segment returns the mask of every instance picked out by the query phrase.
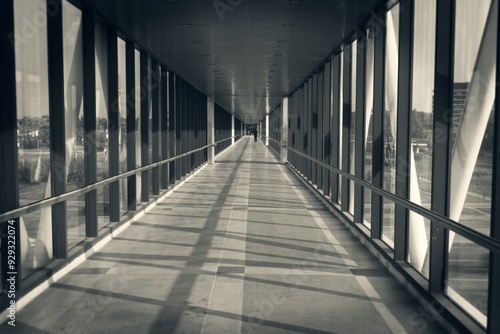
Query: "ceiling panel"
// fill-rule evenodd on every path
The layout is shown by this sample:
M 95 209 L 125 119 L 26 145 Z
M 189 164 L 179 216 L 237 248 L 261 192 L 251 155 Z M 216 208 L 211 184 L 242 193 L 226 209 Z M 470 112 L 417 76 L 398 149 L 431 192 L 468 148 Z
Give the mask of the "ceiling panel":
M 383 5 L 388 0 L 304 0 L 299 3 L 293 3 L 289 0 L 243 0 L 239 1 L 217 0 L 80 0 L 84 5 L 88 6 L 146 48 L 161 61 L 207 95 L 213 95 L 217 103 L 246 123 L 256 123 L 279 104 L 282 96 L 288 95 L 311 73 L 356 26 L 366 20 L 373 10 Z M 216 9 L 214 4 L 225 4 L 227 10 Z

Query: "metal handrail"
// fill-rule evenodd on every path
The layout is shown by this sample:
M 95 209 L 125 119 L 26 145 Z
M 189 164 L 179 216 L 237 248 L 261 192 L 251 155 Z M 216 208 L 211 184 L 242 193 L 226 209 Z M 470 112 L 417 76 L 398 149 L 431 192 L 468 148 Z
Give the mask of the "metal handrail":
M 220 143 L 242 136 L 243 135 L 236 135 L 236 136 L 224 139 L 209 145 L 163 160 L 159 162 L 153 163 L 146 166 L 122 173 L 83 187 L 66 193 L 61 195 L 52 197 L 38 201 L 16 209 L 0 214 L 0 225 L 11 219 L 15 219 L 31 212 L 60 203 L 74 197 L 83 195 L 98 188 L 121 180 L 138 173 L 156 168 L 174 161 L 215 146 Z
M 451 219 L 400 197 L 383 189 L 377 187 L 366 181 L 339 169 L 328 165 L 320 161 L 279 142 L 271 138 L 267 137 L 269 139 L 279 144 L 283 147 L 287 147 L 288 150 L 305 158 L 335 173 L 347 178 L 352 181 L 393 202 L 430 220 L 439 224 L 439 225 L 460 235 L 491 251 L 498 253 L 500 252 L 500 242 L 490 237 L 458 223 Z

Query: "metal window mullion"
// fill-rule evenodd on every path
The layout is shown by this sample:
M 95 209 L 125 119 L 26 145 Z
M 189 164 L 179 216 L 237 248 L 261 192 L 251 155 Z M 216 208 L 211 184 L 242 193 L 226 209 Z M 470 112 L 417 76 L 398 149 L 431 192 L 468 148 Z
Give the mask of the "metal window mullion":
M 0 80 L 0 104 L 2 107 L 0 114 L 0 158 L 0 213 L 4 213 L 18 208 L 19 204 L 18 174 L 17 129 L 16 100 L 16 79 L 15 50 L 8 38 L 9 34 L 15 32 L 14 21 L 14 0 L 5 0 L 0 3 L 0 10 L 2 13 L 2 18 L 0 21 L 0 71 L 2 74 L 2 80 Z M 7 222 L 0 222 L 1 238 L 1 254 L 2 274 L 0 278 L 2 281 L 1 286 L 3 290 L 8 290 L 7 273 L 13 271 L 18 273 L 15 278 L 15 285 L 18 292 L 21 288 L 21 260 L 21 233 L 15 233 L 15 247 L 16 261 L 12 267 L 8 265 L 8 226 Z M 20 219 L 16 218 L 13 224 L 14 231 L 20 231 Z M 17 170 L 17 174 L 12 172 Z
M 169 141 L 168 148 L 169 146 L 168 157 L 170 158 L 175 156 L 175 122 L 175 92 L 176 94 L 175 85 L 175 75 L 170 71 L 168 81 L 168 120 L 169 124 L 168 126 L 169 130 L 168 137 Z M 168 164 L 169 182 L 170 185 L 175 184 L 175 160 Z
M 130 40 L 126 40 L 126 107 L 127 151 L 127 172 L 136 169 L 136 124 L 135 83 L 138 78 L 135 78 L 135 49 L 134 42 Z M 128 211 L 137 211 L 137 182 L 135 174 L 127 178 L 127 193 Z
M 340 169 L 339 162 L 339 145 L 341 140 L 339 131 L 340 125 L 340 114 L 341 110 L 340 101 L 340 87 L 341 83 L 340 80 L 341 58 L 342 54 L 337 54 L 333 56 L 332 65 L 332 106 L 331 129 L 331 141 L 332 145 L 331 152 L 332 157 L 331 162 L 332 167 Z M 339 197 L 339 175 L 331 171 L 331 199 L 333 203 L 338 203 Z
M 342 170 L 349 173 L 350 161 L 350 145 L 351 111 L 351 85 L 352 65 L 351 67 L 352 59 L 352 45 L 345 45 L 343 54 L 344 58 L 343 77 L 343 93 L 342 120 Z M 346 212 L 349 210 L 350 190 L 350 182 L 348 178 L 342 177 L 341 209 L 341 210 Z
M 319 161 L 324 162 L 324 156 L 323 149 L 324 151 L 323 142 L 323 99 L 324 71 L 323 67 L 318 74 L 317 89 L 317 112 L 318 116 L 317 133 L 317 145 L 316 157 Z M 318 189 L 324 190 L 323 177 L 323 167 L 318 164 L 317 167 L 317 181 Z
M 455 0 L 437 0 L 437 6 L 435 66 L 434 87 L 433 148 L 432 181 L 432 192 L 431 205 L 432 211 L 445 216 L 449 215 L 449 187 L 450 153 L 450 138 L 452 121 L 447 112 L 453 109 L 452 98 L 453 94 L 454 48 L 454 22 Z M 443 228 L 437 223 L 431 221 L 430 246 L 429 293 L 443 293 L 445 286 L 445 278 L 447 251 L 447 230 Z
M 366 51 L 367 36 L 363 34 L 359 34 L 357 41 L 356 84 L 355 90 L 356 89 L 355 138 L 355 176 L 362 179 L 364 178 L 365 150 L 365 144 L 366 140 L 365 135 L 365 101 Z M 355 182 L 354 189 L 354 223 L 363 223 L 364 197 L 364 188 Z
M 96 75 L 95 52 L 95 21 L 93 13 L 88 10 L 84 10 L 82 19 L 83 41 L 83 60 L 84 90 L 83 94 L 84 131 L 84 137 L 85 143 L 84 147 L 85 159 L 85 185 L 89 185 L 97 182 L 97 149 L 96 145 L 97 141 L 96 132 L 97 123 L 96 116 Z M 97 190 L 93 190 L 85 194 L 86 237 L 97 237 L 98 231 Z
M 168 159 L 169 155 L 168 153 L 169 149 L 169 131 L 168 127 L 169 107 L 169 91 L 168 87 L 169 79 L 169 73 L 166 67 L 162 65 L 161 70 L 161 113 L 160 117 L 161 127 L 161 160 Z M 168 165 L 166 164 L 161 167 L 161 189 L 167 189 L 169 185 Z
M 323 81 L 323 122 L 322 120 L 323 128 L 323 150 L 322 154 L 323 156 L 323 160 L 326 164 L 330 165 L 331 161 L 331 130 L 330 126 L 331 122 L 331 100 L 330 102 L 331 94 L 331 61 L 325 65 Z M 330 196 L 330 174 L 329 169 L 323 168 L 323 191 L 325 195 Z
M 55 0 L 61 10 L 54 12 L 47 16 L 48 55 L 49 99 L 50 137 L 51 161 L 51 178 L 52 196 L 57 196 L 65 193 L 67 177 L 66 169 L 65 116 L 64 93 L 64 62 L 63 39 L 63 17 L 62 4 L 60 0 Z M 52 226 L 53 254 L 54 258 L 66 258 L 68 254 L 67 229 L 67 202 L 62 202 L 52 206 Z
M 409 199 L 410 165 L 410 120 L 412 105 L 411 95 L 412 85 L 413 32 L 413 16 L 414 8 L 412 0 L 401 0 L 400 5 L 399 35 L 398 76 L 398 95 L 396 149 L 397 154 L 396 159 L 396 195 L 405 199 Z M 407 209 L 395 204 L 394 257 L 395 261 L 402 261 L 406 260 L 408 234 L 408 227 L 409 213 Z
M 317 145 L 318 123 L 318 110 L 317 106 L 318 80 L 318 73 L 315 73 L 311 80 L 310 104 L 311 133 L 310 156 L 317 159 Z M 313 184 L 317 185 L 317 164 L 311 161 L 311 180 Z
M 372 127 L 373 131 L 372 150 L 372 184 L 377 187 L 383 189 L 384 153 L 384 107 L 385 57 L 385 32 L 386 28 L 385 19 L 385 15 L 377 15 L 374 27 L 375 31 L 374 46 L 374 72 L 373 115 L 373 122 Z M 376 239 L 380 239 L 382 235 L 382 224 L 383 200 L 381 196 L 372 192 L 371 209 L 371 238 Z
M 160 90 L 161 78 L 160 80 L 159 64 L 157 60 L 153 59 L 151 61 L 151 77 L 152 110 L 152 162 L 156 163 L 160 161 Z M 159 195 L 160 187 L 160 170 L 159 166 L 152 169 L 152 195 L 156 196 Z
M 141 135 L 141 166 L 144 167 L 149 164 L 149 106 L 150 82 L 148 63 L 148 54 L 144 51 L 140 51 L 140 66 L 141 94 L 140 113 Z M 141 178 L 141 202 L 148 203 L 150 194 L 149 183 L 149 176 L 150 170 L 142 171 Z
M 500 103 L 495 103 L 494 111 L 495 115 L 494 122 L 496 126 L 494 132 L 493 166 L 493 170 L 491 212 L 491 237 L 500 242 L 500 195 L 497 190 L 500 189 L 500 132 L 499 128 L 500 120 Z M 487 314 L 488 318 L 487 327 L 488 333 L 500 333 L 500 317 L 497 316 L 500 312 L 500 253 L 494 253 L 490 252 L 488 303 L 488 309 Z M 499 34 L 497 34 L 496 75 L 496 82 L 499 82 L 500 76 L 500 39 L 498 39 Z M 496 97 L 500 96 L 500 85 L 496 85 L 495 89 Z M 500 24 L 497 28 L 500 29 Z
M 182 153 L 181 148 L 181 120 L 182 122 L 181 115 L 181 91 L 182 79 L 175 75 L 175 154 L 178 155 Z M 181 159 L 175 161 L 175 177 L 176 181 L 181 179 L 181 172 L 182 168 Z

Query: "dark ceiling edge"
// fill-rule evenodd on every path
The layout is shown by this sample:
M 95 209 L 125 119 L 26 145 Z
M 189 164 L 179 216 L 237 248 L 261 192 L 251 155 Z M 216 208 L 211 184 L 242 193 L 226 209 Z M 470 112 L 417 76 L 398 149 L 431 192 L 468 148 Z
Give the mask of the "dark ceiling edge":
M 170 72 L 177 76 L 206 96 L 210 96 L 206 92 L 198 87 L 182 76 L 170 66 L 163 61 L 154 53 L 150 51 L 142 44 L 138 42 L 128 34 L 126 33 L 97 10 L 88 4 L 84 3 L 80 0 L 66 0 L 69 3 L 75 6 L 83 12 L 85 10 L 90 10 L 95 16 L 95 21 L 100 22 L 109 26 L 113 28 L 117 31 L 117 35 L 121 38 L 128 40 L 133 41 L 140 51 L 144 51 L 148 53 L 151 57 L 158 61 L 160 66 L 164 67 Z M 214 102 L 218 104 L 223 110 L 232 115 L 244 124 L 246 124 L 244 121 L 237 117 L 235 111 L 231 112 L 227 111 L 223 106 L 214 99 Z M 62 4 L 64 0 L 60 0 Z
M 303 86 L 305 82 L 309 79 L 323 67 L 327 63 L 333 59 L 333 56 L 342 52 L 344 45 L 350 43 L 354 41 L 360 29 L 359 27 L 363 27 L 364 30 L 370 25 L 376 21 L 376 16 L 386 12 L 401 1 L 399 0 L 387 0 L 387 2 L 382 5 L 374 10 L 371 10 L 370 13 L 366 19 L 362 21 L 362 23 L 358 25 L 334 48 L 332 52 L 329 53 L 327 57 L 326 57 L 299 83 L 295 89 L 291 90 L 291 92 L 286 97 L 290 97 Z M 266 115 L 272 114 L 277 108 L 281 106 L 281 102 L 274 107 L 269 110 L 273 110 Z M 259 122 L 261 122 L 266 118 L 262 118 Z

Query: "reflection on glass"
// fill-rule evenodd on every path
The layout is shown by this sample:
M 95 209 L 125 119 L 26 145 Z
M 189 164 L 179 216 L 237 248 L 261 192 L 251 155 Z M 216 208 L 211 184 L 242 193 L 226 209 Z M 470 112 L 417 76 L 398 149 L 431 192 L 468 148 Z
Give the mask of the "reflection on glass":
M 107 30 L 105 26 L 96 21 L 95 32 L 95 48 L 96 70 L 96 140 L 97 162 L 97 180 L 99 181 L 109 177 L 109 166 L 108 153 L 109 148 L 108 121 L 108 87 L 107 64 Z M 109 224 L 109 197 L 108 186 L 98 189 L 98 228 L 100 229 Z
M 373 26 L 367 30 L 366 43 L 366 54 L 365 99 L 365 105 L 364 118 L 365 122 L 364 137 L 365 143 L 364 166 L 364 179 L 369 182 L 372 182 L 372 167 L 373 145 L 373 100 L 374 78 L 374 44 L 375 32 Z M 364 224 L 371 229 L 371 191 L 365 188 L 364 195 L 364 212 L 363 210 Z
M 118 95 L 119 117 L 120 126 L 119 131 L 119 173 L 123 173 L 127 171 L 127 138 L 126 115 L 127 92 L 126 91 L 126 45 L 125 41 L 118 37 Z M 121 214 L 128 212 L 127 191 L 127 178 L 124 178 L 119 181 L 120 185 L 120 210 Z
M 398 82 L 398 56 L 399 34 L 399 15 L 400 5 L 398 4 L 386 13 L 386 44 L 385 67 L 385 93 L 384 134 L 384 181 L 383 186 L 384 190 L 395 193 L 396 155 L 397 100 Z M 395 203 L 384 199 L 383 222 L 383 239 L 389 246 L 393 247 L 394 237 Z
M 351 49 L 351 82 L 351 102 L 350 143 L 349 147 L 350 151 L 349 168 L 349 173 L 354 176 L 355 173 L 355 146 L 356 110 L 356 103 L 357 61 L 357 54 L 358 50 L 357 45 L 357 41 L 353 41 Z M 355 181 L 349 181 L 349 205 L 348 212 L 354 215 L 354 189 Z
M 436 0 L 428 1 L 419 0 L 414 3 L 415 12 L 414 17 L 414 35 L 412 79 L 412 109 L 410 117 L 411 138 L 410 159 L 410 201 L 429 209 L 431 208 L 431 195 L 433 135 L 433 100 L 436 10 Z M 429 274 L 429 262 L 426 258 L 428 254 L 430 235 L 430 222 L 414 212 L 409 213 L 409 235 L 407 261 L 427 278 Z
M 63 34 L 64 56 L 65 120 L 66 151 L 67 157 L 66 161 L 67 181 L 67 191 L 71 191 L 83 187 L 85 183 L 84 131 L 83 124 L 83 52 L 82 15 L 81 11 L 66 1 L 63 1 Z M 68 246 L 70 247 L 81 241 L 86 237 L 85 224 L 85 196 L 72 198 L 67 201 L 67 220 Z
M 48 89 L 47 27 L 42 25 L 29 36 L 25 36 L 26 32 L 26 25 L 36 14 L 46 15 L 46 0 L 23 0 L 14 2 L 14 33 L 24 38 L 18 38 L 15 48 L 16 76 L 17 130 L 18 168 L 19 201 L 22 206 L 50 197 L 51 193 L 50 135 Z M 22 245 L 29 245 L 21 252 L 22 277 L 26 277 L 34 270 L 46 264 L 52 257 L 52 209 L 48 207 L 20 217 L 20 229 Z
M 454 54 L 455 60 L 452 123 L 452 142 L 450 180 L 450 218 L 481 233 L 490 235 L 493 152 L 494 111 L 497 34 L 498 1 L 482 0 L 472 3 L 467 1 L 459 0 L 456 5 L 455 48 Z M 482 256 L 486 252 L 468 240 L 463 239 L 449 232 L 449 259 L 457 261 L 457 265 L 448 267 L 447 294 L 481 323 L 486 324 L 487 285 L 489 261 L 487 256 Z

